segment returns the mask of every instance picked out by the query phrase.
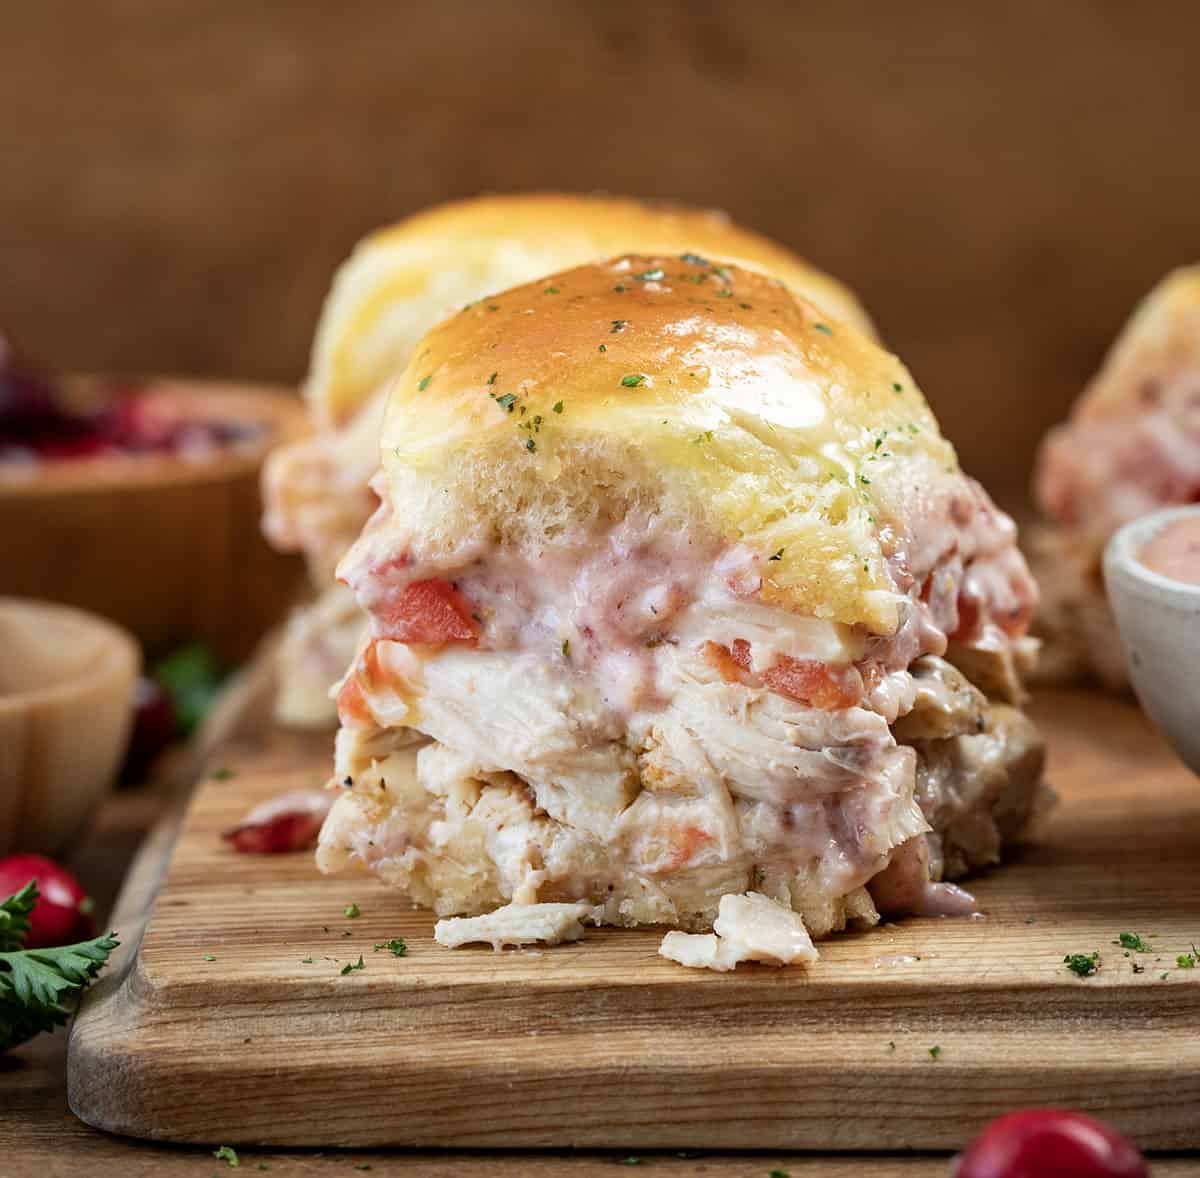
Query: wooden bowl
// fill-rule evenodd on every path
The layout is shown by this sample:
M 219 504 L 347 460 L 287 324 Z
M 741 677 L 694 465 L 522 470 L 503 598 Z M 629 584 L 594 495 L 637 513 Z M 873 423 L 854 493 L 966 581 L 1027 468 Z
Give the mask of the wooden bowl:
M 305 576 L 300 558 L 276 554 L 260 535 L 259 471 L 269 449 L 306 431 L 308 418 L 296 395 L 284 388 L 156 378 L 138 382 L 155 400 L 192 419 L 240 422 L 260 427 L 253 439 L 219 449 L 202 460 L 171 454 L 140 454 L 0 467 L 0 535 L 3 539 L 0 593 L 58 601 L 90 610 L 129 628 L 153 659 L 192 639 L 208 643 L 227 663 L 241 661 L 291 604 Z M 75 383 L 93 395 L 104 386 L 97 379 Z
M 134 689 L 140 666 L 140 651 L 132 636 L 109 622 L 76 609 L 43 602 L 0 597 L 0 785 L 0 854 L 20 850 L 57 854 L 82 831 L 115 778 L 129 737 Z

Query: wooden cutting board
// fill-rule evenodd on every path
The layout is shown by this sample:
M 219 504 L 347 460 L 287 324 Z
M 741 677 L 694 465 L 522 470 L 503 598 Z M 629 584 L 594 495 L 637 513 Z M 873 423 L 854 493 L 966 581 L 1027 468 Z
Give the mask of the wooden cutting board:
M 325 755 L 310 742 L 273 741 L 267 748 L 231 756 L 232 778 L 204 781 L 192 800 L 155 901 L 156 866 L 143 860 L 120 907 L 128 948 L 121 966 L 94 988 L 72 1030 L 69 1101 L 83 1121 L 118 1133 L 183 1142 L 296 1145 L 610 1146 L 624 1148 L 938 1149 L 959 1147 L 990 1116 L 1015 1106 L 1054 1102 L 1104 1115 L 1149 1149 L 1200 1147 L 1200 969 L 1178 969 L 1175 957 L 1200 939 L 1200 783 L 1178 765 L 1131 705 L 1098 696 L 1059 693 L 1041 696 L 1034 710 L 1052 745 L 1050 775 L 1063 801 L 1038 838 L 1003 867 L 974 881 L 985 920 L 908 920 L 823 942 L 820 962 L 808 969 L 744 966 L 728 976 L 686 970 L 658 957 L 655 931 L 595 930 L 582 942 L 538 951 L 444 950 L 432 942 L 432 918 L 366 877 L 324 878 L 305 854 L 259 858 L 231 853 L 217 837 L 259 799 L 324 778 Z M 1095 950 L 1102 956 L 1100 973 L 1083 981 L 1064 968 L 1063 954 Z M 1154 950 L 1128 956 L 1114 941 L 1123 930 L 1142 934 Z M 400 935 L 409 953 L 400 959 L 372 947 Z M 152 912 L 138 945 L 138 908 Z

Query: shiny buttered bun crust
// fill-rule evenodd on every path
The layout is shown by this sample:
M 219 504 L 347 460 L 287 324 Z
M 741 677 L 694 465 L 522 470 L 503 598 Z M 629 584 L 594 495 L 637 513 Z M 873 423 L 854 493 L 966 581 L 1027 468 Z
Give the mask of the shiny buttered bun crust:
M 434 323 L 485 292 L 499 291 L 563 268 L 629 251 L 711 254 L 778 277 L 830 315 L 871 333 L 870 321 L 861 306 L 844 286 L 768 239 L 733 224 L 723 213 L 671 204 L 649 203 L 625 198 L 560 194 L 528 194 L 483 197 L 441 205 L 368 236 L 339 270 L 318 324 L 306 390 L 318 423 L 329 425 L 345 421 L 403 364 L 416 341 Z
M 862 331 L 793 293 L 779 280 L 691 252 L 685 255 L 629 256 L 572 269 L 487 299 L 451 317 L 423 338 L 392 388 L 383 431 L 380 493 L 417 557 L 502 542 L 529 548 L 587 542 L 596 529 L 639 509 L 665 515 L 689 536 L 717 538 L 761 558 L 762 598 L 807 614 L 890 633 L 900 624 L 895 561 L 921 520 L 947 519 L 947 506 L 967 483 L 909 371 Z

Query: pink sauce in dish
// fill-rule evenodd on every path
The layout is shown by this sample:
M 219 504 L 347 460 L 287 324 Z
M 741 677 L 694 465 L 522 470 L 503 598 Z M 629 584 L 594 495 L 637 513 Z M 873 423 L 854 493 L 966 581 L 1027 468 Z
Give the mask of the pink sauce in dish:
M 1147 568 L 1170 579 L 1189 584 L 1200 585 L 1200 516 L 1189 516 L 1172 521 L 1158 531 L 1142 548 L 1138 555 L 1139 561 Z

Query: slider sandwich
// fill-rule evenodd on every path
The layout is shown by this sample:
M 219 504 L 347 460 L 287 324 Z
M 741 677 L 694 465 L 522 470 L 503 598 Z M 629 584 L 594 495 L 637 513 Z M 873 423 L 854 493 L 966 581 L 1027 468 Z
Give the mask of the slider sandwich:
M 265 532 L 276 548 L 304 552 L 319 599 L 293 616 L 280 650 L 278 717 L 288 723 L 315 727 L 336 722 L 329 691 L 353 654 L 363 623 L 351 596 L 333 582 L 333 569 L 376 506 L 368 481 L 378 465 L 378 435 L 387 384 L 409 360 L 415 343 L 444 316 L 486 295 L 564 268 L 630 250 L 678 254 L 694 248 L 772 274 L 834 316 L 869 332 L 872 328 L 865 312 L 845 287 L 770 240 L 735 225 L 721 212 L 624 198 L 559 194 L 487 196 L 438 206 L 367 237 L 338 272 L 317 328 L 306 392 L 316 430 L 310 438 L 275 451 L 264 471 Z
M 1171 272 L 1141 303 L 1110 350 L 1100 370 L 1075 405 L 1067 422 L 1051 430 L 1041 445 L 1035 472 L 1034 494 L 1044 522 L 1033 534 L 1032 557 L 1044 595 L 1036 623 L 1045 641 L 1045 658 L 1038 674 L 1061 679 L 1090 673 L 1111 689 L 1127 686 L 1127 674 L 1114 620 L 1104 592 L 1101 570 L 1103 553 L 1110 536 L 1123 524 L 1160 508 L 1200 500 L 1200 265 Z
M 374 488 L 381 504 L 339 566 L 369 625 L 337 694 L 336 801 L 319 840 L 320 869 L 365 868 L 437 913 L 443 943 L 552 941 L 581 935 L 583 922 L 669 927 L 663 951 L 682 963 L 726 969 L 747 957 L 777 962 L 812 959 L 811 937 L 877 922 L 881 913 L 969 913 L 974 900 L 951 880 L 999 859 L 1041 800 L 1042 740 L 1019 706 L 1036 643 L 1025 636 L 1037 595 L 1008 519 L 961 469 L 909 372 L 861 330 L 762 274 L 690 251 L 590 263 L 506 292 L 456 313 L 419 342 L 389 392 Z

